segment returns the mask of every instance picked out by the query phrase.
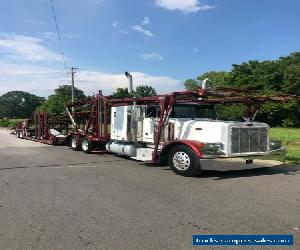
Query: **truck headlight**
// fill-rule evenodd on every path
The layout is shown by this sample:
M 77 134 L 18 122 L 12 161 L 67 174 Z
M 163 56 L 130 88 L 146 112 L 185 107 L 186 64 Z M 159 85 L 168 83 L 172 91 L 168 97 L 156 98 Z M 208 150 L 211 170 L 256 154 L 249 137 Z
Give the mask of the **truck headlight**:
M 201 148 L 202 153 L 205 155 L 222 155 L 224 154 L 223 149 L 224 151 L 224 145 L 221 143 L 205 143 L 203 148 Z
M 279 140 L 270 140 L 270 144 L 268 145 L 270 145 L 270 149 L 268 150 L 272 151 L 275 151 L 281 149 L 282 149 L 282 142 Z

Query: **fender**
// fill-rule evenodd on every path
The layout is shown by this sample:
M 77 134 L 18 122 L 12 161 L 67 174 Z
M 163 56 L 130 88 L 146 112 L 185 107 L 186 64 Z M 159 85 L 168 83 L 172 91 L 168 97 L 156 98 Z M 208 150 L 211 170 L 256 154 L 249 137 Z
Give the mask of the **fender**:
M 200 158 L 202 158 L 203 153 L 202 155 L 201 148 L 205 147 L 204 146 L 204 143 L 198 141 L 192 140 L 175 140 L 165 145 L 162 150 L 159 156 L 159 162 L 164 161 L 170 151 L 174 146 L 179 145 L 184 145 L 192 149 L 196 156 Z
M 86 135 L 85 131 L 79 130 L 71 130 L 70 132 L 69 130 L 68 136 L 70 137 L 74 136 L 78 139 L 82 137 L 85 137 Z

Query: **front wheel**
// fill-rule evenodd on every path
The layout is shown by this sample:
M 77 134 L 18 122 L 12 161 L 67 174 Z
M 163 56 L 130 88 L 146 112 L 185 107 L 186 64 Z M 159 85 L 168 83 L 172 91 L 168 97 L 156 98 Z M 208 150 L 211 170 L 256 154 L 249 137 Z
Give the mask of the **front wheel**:
M 89 138 L 84 138 L 82 141 L 81 146 L 84 153 L 89 154 L 92 150 L 92 143 L 87 139 Z
M 81 146 L 76 137 L 74 136 L 72 136 L 71 141 L 71 148 L 75 151 L 80 151 L 81 150 Z
M 172 170 L 177 174 L 184 176 L 195 176 L 200 174 L 201 173 L 201 169 L 200 162 L 199 158 L 197 157 L 192 149 L 184 145 L 177 145 L 170 151 L 169 158 L 169 164 Z

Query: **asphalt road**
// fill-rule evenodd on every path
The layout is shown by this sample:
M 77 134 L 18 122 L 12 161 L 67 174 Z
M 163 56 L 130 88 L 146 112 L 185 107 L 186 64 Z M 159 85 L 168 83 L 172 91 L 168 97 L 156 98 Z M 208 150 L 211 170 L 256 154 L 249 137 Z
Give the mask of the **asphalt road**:
M 192 234 L 293 234 L 295 242 L 293 247 L 276 247 L 276 249 L 300 249 L 300 166 L 280 166 L 272 169 L 243 171 L 226 173 L 218 172 L 205 172 L 200 178 L 188 178 L 175 175 L 168 167 L 156 167 L 110 155 L 86 155 L 61 146 L 54 147 L 14 138 L 6 131 L 0 130 L 0 249 L 6 250 L 15 249 L 141 249 L 193 249 L 191 242 Z M 233 247 L 234 249 L 273 249 L 269 247 Z M 197 247 L 201 249 L 232 249 L 219 247 L 211 248 Z

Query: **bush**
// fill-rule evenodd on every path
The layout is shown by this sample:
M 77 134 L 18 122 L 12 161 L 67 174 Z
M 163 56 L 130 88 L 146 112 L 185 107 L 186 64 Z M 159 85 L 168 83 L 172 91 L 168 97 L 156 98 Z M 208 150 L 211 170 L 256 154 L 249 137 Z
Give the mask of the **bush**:
M 9 125 L 9 120 L 7 119 L 1 119 L 0 122 L 0 127 L 8 127 Z
M 21 122 L 25 120 L 23 119 L 0 119 L 0 127 L 14 128 L 15 127 Z

